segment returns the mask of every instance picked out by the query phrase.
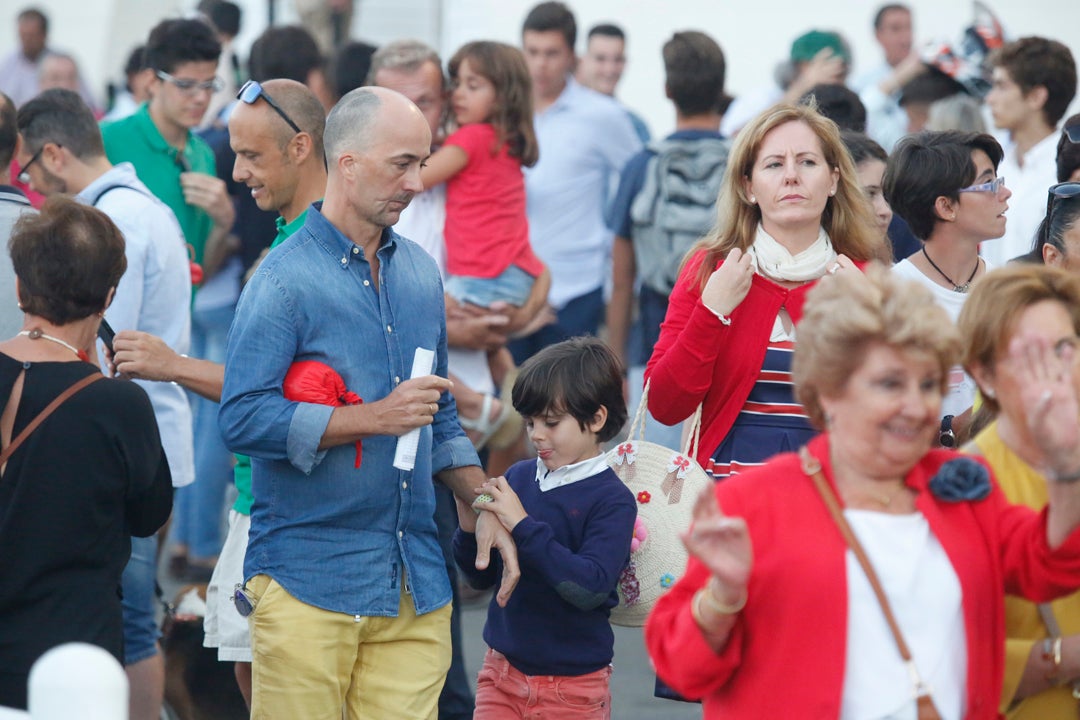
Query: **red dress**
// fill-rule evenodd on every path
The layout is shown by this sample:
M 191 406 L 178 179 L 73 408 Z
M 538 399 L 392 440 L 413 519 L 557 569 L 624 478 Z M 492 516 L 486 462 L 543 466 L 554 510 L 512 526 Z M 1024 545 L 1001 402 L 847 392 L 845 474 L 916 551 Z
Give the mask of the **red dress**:
M 462 127 L 446 140 L 445 146 L 458 146 L 468 154 L 468 163 L 465 168 L 448 180 L 446 186 L 446 217 L 444 231 L 447 254 L 447 274 L 476 278 L 495 278 L 513 265 L 535 278 L 543 272 L 543 265 L 533 252 L 530 242 L 526 208 L 525 186 L 520 160 L 509 155 L 504 144 L 496 150 L 496 132 L 491 124 L 473 124 Z

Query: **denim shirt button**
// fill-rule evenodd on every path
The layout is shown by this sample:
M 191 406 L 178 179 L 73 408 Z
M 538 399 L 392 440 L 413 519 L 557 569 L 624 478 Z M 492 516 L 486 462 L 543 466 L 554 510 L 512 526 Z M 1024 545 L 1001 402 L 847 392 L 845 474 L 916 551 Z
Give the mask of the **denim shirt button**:
M 370 284 L 371 283 L 367 280 L 364 280 L 363 283 L 364 286 L 369 286 Z
M 355 255 L 359 254 L 360 251 L 358 247 L 354 247 L 351 252 Z
M 402 488 L 405 489 L 408 487 L 407 482 L 403 482 L 402 484 Z
M 400 376 L 395 376 L 394 379 L 395 384 L 400 384 L 401 380 L 400 381 Z
M 403 531 L 398 531 L 399 540 L 401 538 L 403 538 Z
M 387 328 L 387 333 L 392 333 L 392 327 L 389 325 L 387 325 L 386 330 Z

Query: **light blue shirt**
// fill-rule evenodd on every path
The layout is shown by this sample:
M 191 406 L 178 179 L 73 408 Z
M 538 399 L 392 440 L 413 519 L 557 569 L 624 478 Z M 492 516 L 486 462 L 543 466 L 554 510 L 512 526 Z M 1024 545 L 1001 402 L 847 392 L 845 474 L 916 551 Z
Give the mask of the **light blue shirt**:
M 604 211 L 610 188 L 628 160 L 643 147 L 625 109 L 611 98 L 585 88 L 568 78 L 566 87 L 554 104 L 534 118 L 540 153 L 539 163 L 525 170 L 528 218 L 532 248 L 551 271 L 552 281 L 549 301 L 556 309 L 602 286 L 607 276 L 606 267 L 613 235 L 604 223 Z
M 124 236 L 127 267 L 117 286 L 115 296 L 104 317 L 115 331 L 132 330 L 147 332 L 160 338 L 176 353 L 185 355 L 189 351 L 190 331 L 191 274 L 186 242 L 174 213 L 139 180 L 131 163 L 120 163 L 96 179 L 75 197 L 81 202 L 94 205 L 114 222 Z M 192 414 L 186 392 L 175 383 L 135 380 L 150 397 L 175 488 L 187 485 L 195 481 Z
M 326 610 L 364 616 L 397 616 L 403 565 L 417 614 L 427 613 L 447 604 L 452 596 L 433 518 L 435 503 L 432 475 L 446 469 L 480 464 L 474 449 L 459 426 L 453 396 L 444 392 L 433 425 L 422 428 L 413 472 L 401 471 L 392 466 L 397 436 L 377 435 L 362 439 L 362 466 L 356 469 L 354 444 L 318 449 L 334 407 L 285 399 L 282 382 L 293 361 L 312 360 L 326 364 L 340 375 L 346 387 L 368 403 L 383 399 L 409 375 L 416 347 L 436 350 L 436 375 L 447 376 L 445 316 L 442 285 L 434 261 L 419 247 L 386 228 L 379 250 L 379 282 L 377 288 L 362 249 L 350 241 L 321 214 L 321 202 L 310 207 L 304 226 L 269 253 L 243 291 L 230 332 L 219 422 L 226 445 L 234 452 L 252 456 L 254 500 L 244 577 L 267 573 L 300 601 Z

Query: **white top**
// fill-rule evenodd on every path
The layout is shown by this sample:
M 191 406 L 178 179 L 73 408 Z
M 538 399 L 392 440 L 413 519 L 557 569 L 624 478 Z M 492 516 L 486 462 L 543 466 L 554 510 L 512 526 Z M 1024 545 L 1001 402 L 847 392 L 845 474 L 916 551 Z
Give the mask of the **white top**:
M 614 99 L 583 87 L 569 77 L 564 91 L 550 107 L 533 117 L 540 153 L 536 166 L 524 169 L 531 243 L 534 251 L 551 271 L 550 304 L 559 310 L 568 302 L 598 289 L 610 275 L 609 258 L 613 235 L 604 222 L 605 203 L 610 187 L 629 159 L 643 148 L 627 112 Z
M 549 471 L 540 458 L 537 458 L 536 480 L 542 492 L 547 491 L 583 480 L 598 474 L 608 468 L 606 456 L 602 453 L 595 457 Z
M 722 117 L 720 129 L 721 134 L 726 137 L 732 137 L 760 113 L 778 103 L 783 99 L 784 91 L 779 85 L 774 84 L 766 87 L 761 87 L 736 97 Z
M 980 254 L 996 266 L 1003 266 L 1009 261 L 1032 250 L 1036 233 L 1046 211 L 1048 188 L 1057 182 L 1056 151 L 1059 135 L 1056 131 L 1032 147 L 1023 158 L 1023 167 L 1019 165 L 1015 146 L 1011 143 L 1004 144 L 1004 157 L 998 169 L 998 175 L 1004 177 L 1006 186 L 1013 193 L 1008 202 L 1006 232 L 1002 238 L 984 241 L 980 246 Z
M 176 352 L 182 354 L 188 351 L 190 339 L 191 274 L 185 240 L 173 212 L 139 181 L 131 163 L 121 163 L 98 178 L 76 196 L 77 200 L 90 205 L 107 186 L 122 185 L 133 190 L 117 189 L 103 195 L 96 207 L 110 217 L 124 236 L 127 268 L 118 285 L 114 299 L 104 316 L 115 331 L 141 330 L 159 337 Z M 178 384 L 136 380 L 148 395 L 153 407 L 175 488 L 189 485 L 194 479 L 192 415 L 186 393 Z
M 445 211 L 445 184 L 440 184 L 414 196 L 409 205 L 402 211 L 394 229 L 397 234 L 416 243 L 432 257 L 438 266 L 441 275 L 445 278 L 446 254 L 444 237 Z
M 944 720 L 957 720 L 965 715 L 967 652 L 960 583 L 948 557 L 922 514 L 896 515 L 847 508 L 844 513 L 877 574 L 923 682 L 930 687 L 932 699 Z M 847 645 L 841 714 L 841 720 L 916 719 L 911 679 L 869 581 L 851 549 L 845 554 L 848 595 Z
M 959 293 L 941 286 L 929 278 L 913 265 L 908 258 L 893 266 L 893 271 L 907 279 L 916 281 L 931 290 L 938 305 L 946 310 L 953 323 L 957 322 L 960 311 L 968 295 L 964 293 Z M 942 404 L 942 415 L 959 415 L 972 406 L 977 389 L 976 383 L 963 369 L 961 365 L 956 365 L 949 372 L 949 391 Z M 987 273 L 993 269 L 993 263 L 984 259 Z
M 906 111 L 899 104 L 899 92 L 887 96 L 876 83 L 861 91 L 859 96 L 867 111 L 867 134 L 887 151 L 891 153 L 898 141 L 908 134 L 909 118 Z

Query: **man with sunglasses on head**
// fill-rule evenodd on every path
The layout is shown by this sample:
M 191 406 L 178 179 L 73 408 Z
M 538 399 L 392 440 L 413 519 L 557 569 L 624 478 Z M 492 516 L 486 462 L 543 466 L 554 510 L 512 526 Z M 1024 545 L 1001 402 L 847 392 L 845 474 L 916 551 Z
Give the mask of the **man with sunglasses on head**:
M 177 353 L 186 353 L 189 347 L 191 278 L 184 239 L 174 213 L 139 180 L 131 163 L 111 164 L 106 156 L 94 114 L 76 92 L 56 88 L 40 94 L 20 107 L 16 121 L 23 141 L 18 156 L 27 184 L 43 195 L 70 194 L 83 203 L 94 206 L 110 217 L 124 235 L 127 267 L 104 318 L 115 330 L 136 329 L 153 333 Z M 164 666 L 159 646 L 154 591 L 157 563 L 157 537 L 132 538 L 131 557 L 122 575 L 125 659 L 131 690 L 131 718 L 158 718 L 162 701 Z M 143 387 L 152 402 L 175 488 L 191 484 L 195 477 L 191 409 L 186 394 L 179 386 L 145 383 Z
M 277 212 L 277 232 L 270 247 L 275 247 L 304 225 L 309 206 L 324 196 L 327 176 L 323 148 L 324 110 L 318 98 L 304 84 L 279 78 L 262 84 L 251 80 L 239 91 L 238 102 L 229 117 L 230 142 L 236 158 L 232 173 L 234 181 L 244 185 L 261 210 Z M 252 654 L 247 622 L 232 605 L 233 586 L 243 581 L 242 568 L 246 549 L 252 502 L 250 457 L 237 455 L 233 473 L 238 496 L 229 515 L 229 530 L 206 592 L 205 646 L 217 648 L 219 661 L 236 663 L 236 679 L 246 701 L 250 703 Z M 121 331 L 114 340 L 113 366 L 116 372 L 125 377 L 175 383 L 215 403 L 220 399 L 224 374 L 223 364 L 180 355 L 155 335 L 143 332 Z

